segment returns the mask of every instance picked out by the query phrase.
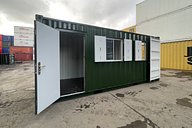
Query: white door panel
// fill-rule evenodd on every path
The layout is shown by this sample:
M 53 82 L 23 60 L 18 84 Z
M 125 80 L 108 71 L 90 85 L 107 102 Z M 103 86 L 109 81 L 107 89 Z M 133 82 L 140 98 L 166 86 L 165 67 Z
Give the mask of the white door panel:
M 141 61 L 142 59 L 142 42 L 137 40 L 135 42 L 135 61 Z
M 161 78 L 160 77 L 160 40 L 156 39 L 152 37 L 150 39 L 150 81 L 157 79 Z
M 153 56 L 151 56 L 151 59 L 160 59 L 160 52 L 159 51 L 157 52 L 153 52 Z
M 132 61 L 132 40 L 126 39 L 124 39 L 124 61 Z
M 36 22 L 36 55 L 37 61 L 36 59 L 37 64 L 36 68 L 37 72 L 36 73 L 37 77 L 36 90 L 36 95 L 37 99 L 36 103 L 36 113 L 38 114 L 45 109 L 54 102 L 60 97 L 60 80 L 59 51 L 59 31 L 37 21 Z
M 106 61 L 106 37 L 104 36 L 95 36 L 94 39 L 94 43 L 95 57 L 95 62 L 102 62 Z

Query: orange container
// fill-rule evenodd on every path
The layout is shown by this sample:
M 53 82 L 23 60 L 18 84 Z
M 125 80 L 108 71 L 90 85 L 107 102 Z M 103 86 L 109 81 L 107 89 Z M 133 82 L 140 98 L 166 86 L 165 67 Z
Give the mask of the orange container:
M 2 48 L 2 41 L 0 39 L 0 48 Z
M 32 61 L 33 59 L 33 54 L 27 53 L 15 53 L 14 55 L 15 61 Z
M 33 47 L 29 47 L 15 46 L 10 46 L 10 54 L 23 53 L 28 53 L 33 54 Z
M 0 41 L 2 41 L 2 35 L 0 35 Z

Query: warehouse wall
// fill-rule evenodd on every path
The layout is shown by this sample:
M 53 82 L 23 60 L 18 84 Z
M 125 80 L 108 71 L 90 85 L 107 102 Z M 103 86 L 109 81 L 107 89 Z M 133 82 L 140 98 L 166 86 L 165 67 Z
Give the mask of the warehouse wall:
M 186 60 L 190 57 L 184 57 L 187 56 L 187 47 L 192 47 L 192 41 L 179 41 L 181 42 L 177 42 L 163 43 L 161 45 L 161 68 L 164 69 L 171 69 L 188 70 L 192 70 L 192 65 L 188 64 L 188 60 Z
M 192 22 L 192 15 L 191 17 L 192 11 L 192 0 L 145 0 L 145 1 L 137 5 L 136 10 L 136 28 L 138 33 L 149 34 L 149 35 L 160 36 L 161 38 L 161 42 L 170 42 L 182 40 L 187 40 L 192 39 L 192 34 L 191 36 L 192 30 L 192 25 L 191 20 Z

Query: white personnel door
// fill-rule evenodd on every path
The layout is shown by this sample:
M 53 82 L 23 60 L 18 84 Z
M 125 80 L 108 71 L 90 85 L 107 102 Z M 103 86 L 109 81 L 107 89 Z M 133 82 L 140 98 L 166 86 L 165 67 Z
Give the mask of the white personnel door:
M 35 22 L 36 28 L 36 114 L 38 114 L 48 107 L 60 97 L 60 75 L 59 50 L 60 52 L 59 43 L 59 31 L 44 24 L 37 21 Z

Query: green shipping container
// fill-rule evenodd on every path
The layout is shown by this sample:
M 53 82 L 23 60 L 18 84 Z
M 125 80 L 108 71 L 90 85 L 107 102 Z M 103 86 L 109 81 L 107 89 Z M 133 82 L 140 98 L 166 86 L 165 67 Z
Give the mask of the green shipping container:
M 84 93 L 93 92 L 116 87 L 130 86 L 130 85 L 158 80 L 160 77 L 160 44 L 159 37 L 155 37 L 134 33 L 126 32 L 105 28 L 72 22 L 59 20 L 36 15 L 35 26 L 35 79 L 36 101 L 36 114 L 38 114 L 54 102 L 61 97 L 65 97 L 77 94 Z

